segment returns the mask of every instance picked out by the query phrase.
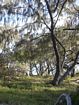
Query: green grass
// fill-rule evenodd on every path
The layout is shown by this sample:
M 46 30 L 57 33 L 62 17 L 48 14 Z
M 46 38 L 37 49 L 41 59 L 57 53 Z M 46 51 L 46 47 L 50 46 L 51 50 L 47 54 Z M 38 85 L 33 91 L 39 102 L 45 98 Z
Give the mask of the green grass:
M 64 81 L 64 83 L 58 86 L 53 86 L 50 84 L 48 84 L 48 81 L 51 80 L 51 77 L 37 77 L 33 76 L 35 77 L 26 77 L 14 78 L 13 80 L 9 81 L 4 81 L 0 80 L 0 103 L 5 103 L 9 105 L 54 105 L 54 104 L 59 96 L 60 94 L 64 93 L 68 93 L 72 95 L 73 103 L 75 103 L 74 105 L 77 105 L 75 102 L 75 99 L 73 94 L 75 93 L 75 97 L 77 97 L 76 99 L 77 101 L 79 97 L 78 97 L 79 95 L 76 94 L 76 89 L 78 88 L 79 84 L 73 82 L 74 79 L 75 81 L 75 78 L 68 78 L 68 79 Z

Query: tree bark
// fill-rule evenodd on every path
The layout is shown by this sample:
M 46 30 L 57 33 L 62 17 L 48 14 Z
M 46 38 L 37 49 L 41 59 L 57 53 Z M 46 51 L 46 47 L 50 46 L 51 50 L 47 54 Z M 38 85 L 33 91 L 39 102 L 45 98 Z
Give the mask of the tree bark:
M 32 63 L 30 61 L 30 67 L 29 76 L 30 76 L 34 75 L 32 73 Z
M 52 82 L 53 85 L 57 85 L 58 84 L 58 80 L 60 75 L 60 65 L 59 60 L 60 62 L 59 57 L 59 56 L 56 43 L 55 36 L 53 30 L 53 26 L 51 26 L 51 38 L 53 43 L 53 47 L 55 52 L 56 60 L 56 72 L 54 78 Z
M 65 75 L 61 76 L 58 82 L 59 85 L 65 78 L 66 78 L 70 71 L 71 72 L 72 71 L 77 62 L 77 61 L 79 54 L 79 50 L 76 55 L 76 57 L 73 64 L 70 66 L 64 74 Z
M 47 7 L 50 17 L 51 23 L 51 28 L 50 33 L 51 31 L 51 37 L 52 41 L 55 54 L 56 58 L 56 72 L 54 78 L 52 82 L 53 85 L 57 85 L 58 83 L 58 81 L 60 73 L 60 69 L 59 65 L 60 67 L 59 60 L 59 54 L 58 53 L 56 41 L 54 33 L 54 25 L 52 13 L 50 9 L 50 7 L 47 0 L 45 0 Z
M 74 77 L 75 75 L 75 69 L 74 67 L 71 73 L 71 77 Z

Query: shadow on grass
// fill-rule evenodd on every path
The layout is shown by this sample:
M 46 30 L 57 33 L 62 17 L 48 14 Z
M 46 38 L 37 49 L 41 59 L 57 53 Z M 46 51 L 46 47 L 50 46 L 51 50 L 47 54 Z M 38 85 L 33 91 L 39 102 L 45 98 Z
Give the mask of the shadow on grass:
M 0 103 L 5 103 L 11 105 L 55 105 L 53 104 L 57 101 L 56 100 L 61 93 L 66 92 L 61 90 L 62 91 L 56 91 L 45 89 L 44 89 L 41 91 L 30 91 L 24 90 L 14 89 L 2 88 L 4 89 L 0 90 Z
M 25 80 L 17 80 L 9 81 L 5 80 L 5 81 L 2 80 L 0 84 L 2 87 L 6 87 L 15 89 L 19 88 L 17 89 L 31 89 L 32 85 L 32 82 L 28 80 L 24 81 Z
M 60 94 L 65 93 L 71 94 L 74 90 L 75 88 L 76 90 L 76 87 L 70 84 L 66 83 L 56 87 L 51 85 L 52 84 L 48 84 L 44 82 L 42 84 L 41 80 L 40 82 L 35 81 L 35 83 L 33 79 L 33 81 L 29 79 L 27 79 L 25 80 L 12 81 L 8 82 L 10 81 L 5 81 L 1 83 L 0 90 L 0 103 L 5 103 L 9 105 L 54 105 L 54 104 L 60 95 Z M 72 98 L 74 99 L 74 95 Z M 73 104 L 76 105 L 78 104 Z
M 43 85 L 45 84 L 41 85 L 40 84 L 38 85 L 30 83 L 32 84 L 27 87 L 29 88 L 25 88 L 25 85 L 27 85 L 22 83 L 21 85 L 24 85 L 24 88 L 21 88 L 17 87 L 18 88 L 10 87 L 12 88 L 4 87 L 0 87 L 0 103 L 5 103 L 9 105 L 54 105 L 54 103 L 55 103 L 57 99 L 60 95 L 61 94 L 67 92 L 65 93 L 69 93 L 71 92 L 65 89 L 66 88 L 56 87 L 50 86 L 50 89 L 48 85 L 46 86 Z

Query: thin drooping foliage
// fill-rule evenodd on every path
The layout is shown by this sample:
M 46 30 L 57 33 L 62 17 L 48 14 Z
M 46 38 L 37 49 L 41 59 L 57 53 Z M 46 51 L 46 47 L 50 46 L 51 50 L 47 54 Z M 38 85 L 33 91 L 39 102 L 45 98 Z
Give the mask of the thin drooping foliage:
M 9 1 L 3 0 L 5 1 L 0 2 L 1 7 L 0 8 L 0 20 L 2 23 L 4 27 L 4 29 L 0 28 L 1 31 L 0 36 L 1 49 L 3 50 L 2 54 L 11 54 L 12 58 L 12 63 L 10 60 L 6 60 L 8 61 L 8 64 L 14 63 L 16 60 L 22 63 L 27 63 L 28 66 L 29 64 L 30 74 L 30 75 L 34 75 L 32 73 L 33 68 L 35 68 L 38 75 L 43 75 L 45 71 L 46 72 L 49 74 L 50 74 L 51 70 L 54 77 L 51 83 L 54 85 L 58 85 L 73 69 L 76 64 L 77 64 L 79 53 L 78 48 L 74 53 L 74 49 L 76 48 L 76 37 L 74 35 L 78 33 L 71 30 L 71 32 L 68 31 L 66 32 L 67 27 L 68 28 L 74 28 L 72 23 L 76 24 L 74 25 L 75 29 L 77 27 L 78 29 L 78 10 L 75 4 L 75 0 L 67 1 L 69 0 L 42 0 L 19 0 L 21 1 L 15 0 L 17 1 L 13 0 L 14 1 L 8 0 Z M 64 16 L 64 14 L 70 16 L 69 20 L 64 23 L 64 26 L 59 26 L 57 26 L 57 24 L 59 21 L 60 17 Z M 72 39 L 74 38 L 75 38 L 75 39 L 74 44 L 70 45 Z M 73 35 L 73 37 L 73 38 L 71 38 L 72 37 L 70 33 L 74 34 Z M 73 54 L 67 54 L 71 52 L 73 52 Z M 71 63 L 72 64 L 68 66 L 69 63 Z M 70 43 L 65 43 L 68 41 Z M 64 73 L 64 68 L 66 69 Z M 68 58 L 71 56 L 71 59 Z M 73 10 L 71 9 L 73 6 Z M 63 28 L 63 27 L 64 27 L 64 31 Z M 67 36 L 65 35 L 68 34 Z M 70 20 L 71 18 L 71 22 Z

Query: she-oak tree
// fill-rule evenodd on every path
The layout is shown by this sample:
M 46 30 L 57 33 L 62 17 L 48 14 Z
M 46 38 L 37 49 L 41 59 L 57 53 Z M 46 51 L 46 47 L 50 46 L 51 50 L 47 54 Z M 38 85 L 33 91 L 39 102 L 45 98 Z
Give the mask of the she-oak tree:
M 63 81 L 67 75 L 68 75 L 70 71 L 72 71 L 77 62 L 78 57 L 79 55 L 79 51 L 77 52 L 76 57 L 74 60 L 73 64 L 72 64 L 62 76 L 60 76 L 60 72 L 62 67 L 60 67 L 61 65 L 60 64 L 60 60 L 59 53 L 57 47 L 57 43 L 56 43 L 57 41 L 59 45 L 60 44 L 62 48 L 63 48 L 65 53 L 66 53 L 66 51 L 64 47 L 57 39 L 54 33 L 54 30 L 56 23 L 54 25 L 54 22 L 51 9 L 49 4 L 47 0 L 45 0 L 49 15 L 50 16 L 51 26 L 49 29 L 51 34 L 51 38 L 53 43 L 53 46 L 56 58 L 56 72 L 54 78 L 52 82 L 53 85 L 58 85 L 58 84 L 62 82 L 60 81 Z M 59 15 L 60 15 L 64 7 L 67 2 L 67 0 L 64 0 L 62 4 L 61 11 L 60 9 Z M 56 4 L 56 6 L 54 10 L 54 11 L 58 11 L 57 10 L 60 0 L 58 0 Z M 57 19 L 56 22 L 58 21 Z M 65 55 L 64 54 L 64 56 L 65 56 Z
M 19 22 L 20 20 L 19 19 L 20 17 L 25 20 L 25 22 L 24 26 L 21 27 L 20 32 L 21 32 L 25 29 L 27 29 L 27 33 L 26 34 L 32 35 L 34 38 L 33 34 L 36 35 L 40 33 L 36 30 L 42 30 L 42 33 L 40 34 L 47 33 L 46 31 L 49 31 L 53 46 L 55 58 L 56 60 L 56 66 L 55 64 L 56 68 L 55 75 L 53 81 L 51 83 L 54 85 L 56 85 L 60 83 L 67 75 L 72 69 L 75 65 L 79 54 L 79 51 L 76 55 L 76 57 L 73 64 L 71 66 L 63 75 L 62 77 L 60 72 L 62 68 L 63 70 L 64 62 L 65 58 L 66 50 L 60 41 L 58 40 L 56 35 L 55 32 L 56 25 L 58 21 L 60 14 L 62 13 L 65 6 L 68 2 L 73 2 L 73 0 L 51 0 L 53 1 L 49 0 L 23 0 L 23 1 L 21 0 L 20 2 L 24 4 L 21 6 L 19 6 L 19 2 L 18 0 L 14 1 L 3 5 L 1 5 L 0 12 L 2 17 L 4 13 L 5 15 L 5 11 L 3 10 L 6 10 L 6 12 L 8 15 L 8 17 L 10 17 L 10 15 L 16 15 L 17 21 Z M 63 50 L 64 53 L 63 58 L 63 63 L 61 66 L 60 53 L 59 55 L 58 45 L 60 45 Z M 4 20 L 4 24 L 6 21 L 5 16 Z M 28 23 L 29 17 L 31 21 L 29 22 Z M 9 18 L 7 19 L 11 20 Z M 34 32 L 34 33 L 32 32 L 33 30 Z M 44 25 L 44 29 L 43 27 Z

